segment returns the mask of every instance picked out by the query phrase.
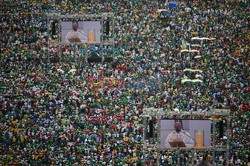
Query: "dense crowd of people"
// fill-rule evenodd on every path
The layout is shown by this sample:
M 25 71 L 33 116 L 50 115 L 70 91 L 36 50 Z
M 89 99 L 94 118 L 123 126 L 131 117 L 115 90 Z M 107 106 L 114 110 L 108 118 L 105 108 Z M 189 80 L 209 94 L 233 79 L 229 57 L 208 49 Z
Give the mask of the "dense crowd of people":
M 179 8 L 169 9 L 165 2 L 156 0 L 126 1 L 111 0 L 103 1 L 77 1 L 63 0 L 61 3 L 35 0 L 27 1 L 8 0 L 0 3 L 0 53 L 0 63 L 1 67 L 0 88 L 0 165 L 115 165 L 155 165 L 160 155 L 160 165 L 177 165 L 176 151 L 163 151 L 159 153 L 155 150 L 145 149 L 144 144 L 142 114 L 144 108 L 152 107 L 161 108 L 165 111 L 184 111 L 205 113 L 214 108 L 229 108 L 231 112 L 229 157 L 231 165 L 247 165 L 249 158 L 248 128 L 249 118 L 249 95 L 250 89 L 248 81 L 249 77 L 248 73 L 249 63 L 248 57 L 249 45 L 249 37 L 248 20 L 249 4 L 245 1 L 235 0 L 227 1 L 223 0 L 205 1 L 183 1 L 177 2 Z M 48 41 L 53 37 L 48 32 L 46 12 L 67 14 L 82 13 L 90 14 L 108 12 L 114 12 L 113 34 L 115 54 L 113 63 L 89 63 L 80 58 L 80 46 L 50 46 Z M 112 88 L 89 88 L 89 78 L 106 78 L 123 80 L 118 89 L 111 80 Z M 197 49 L 199 53 L 181 53 L 183 47 L 189 48 L 185 43 L 193 44 L 191 38 L 196 36 L 214 38 L 216 40 L 206 40 Z M 225 153 L 216 153 L 216 163 L 223 165 L 226 161 Z M 186 153 L 181 158 L 182 165 L 189 165 L 191 160 L 190 154 Z M 191 78 L 199 78 L 203 82 L 193 83 L 181 83 L 182 79 Z M 188 68 L 202 70 L 202 74 L 199 76 L 183 71 Z M 162 17 L 157 14 L 157 9 L 167 9 L 171 15 Z M 199 161 L 200 155 L 195 153 L 195 160 Z M 58 60 L 52 61 L 56 56 Z

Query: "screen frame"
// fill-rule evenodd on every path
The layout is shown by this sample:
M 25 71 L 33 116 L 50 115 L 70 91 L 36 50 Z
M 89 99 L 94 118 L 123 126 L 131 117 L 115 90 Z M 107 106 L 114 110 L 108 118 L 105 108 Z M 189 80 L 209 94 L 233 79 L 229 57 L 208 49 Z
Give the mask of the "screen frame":
M 213 142 L 214 142 L 213 139 L 213 135 L 214 129 L 213 124 L 213 120 L 209 119 L 210 118 L 198 119 L 181 118 L 170 118 L 164 117 L 166 118 L 160 118 L 158 121 L 158 134 L 157 138 L 158 140 L 157 149 L 160 150 L 189 150 L 193 149 L 198 150 L 210 150 L 212 149 L 214 145 Z M 195 121 L 199 120 L 206 121 L 210 121 L 211 126 L 210 127 L 210 133 L 211 137 L 210 142 L 210 146 L 202 147 L 173 147 L 174 148 L 162 147 L 161 143 L 162 145 L 161 134 L 162 134 L 161 129 L 161 121 L 163 120 L 174 120 L 176 121 L 180 120 L 184 121 L 182 120 Z
M 114 33 L 115 17 L 114 13 L 110 12 L 103 12 L 105 13 L 97 14 L 80 14 L 82 13 L 76 14 L 72 14 L 68 15 L 56 13 L 48 13 L 46 14 L 47 20 L 47 34 L 51 35 L 51 29 L 48 27 L 51 27 L 51 22 L 55 21 L 59 24 L 58 28 L 58 32 L 57 36 L 59 36 L 55 39 L 51 39 L 47 40 L 48 42 L 48 46 L 52 46 L 69 45 L 97 45 L 114 46 Z M 85 21 L 100 21 L 100 42 L 88 42 L 84 43 L 78 42 L 69 43 L 65 42 L 62 42 L 61 27 L 61 22 L 74 21 L 72 20 Z M 105 26 L 107 22 L 109 22 L 110 34 L 112 35 L 107 35 L 105 32 Z

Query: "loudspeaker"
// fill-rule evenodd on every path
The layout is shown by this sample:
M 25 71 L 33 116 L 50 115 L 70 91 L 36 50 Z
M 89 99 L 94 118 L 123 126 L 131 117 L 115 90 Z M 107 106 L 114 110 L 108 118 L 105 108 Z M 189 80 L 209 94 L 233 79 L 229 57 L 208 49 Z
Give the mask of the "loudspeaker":
M 113 62 L 113 57 L 105 57 L 104 62 L 109 62 L 107 63 Z
M 58 56 L 54 56 L 50 58 L 50 62 L 53 63 L 58 63 L 59 61 L 59 57 Z
M 88 59 L 89 64 L 90 63 L 94 62 L 97 63 L 102 62 L 102 58 L 95 53 L 91 53 L 91 55 Z
M 153 135 L 153 120 L 150 120 L 149 123 L 149 137 L 151 137 L 152 139 Z
M 109 33 L 109 21 L 107 21 L 106 24 L 106 35 L 110 34 Z
M 219 123 L 219 137 L 222 138 L 223 138 L 223 132 L 224 134 L 223 127 L 223 121 L 222 119 Z
M 52 22 L 52 35 L 56 35 L 56 33 L 55 22 Z

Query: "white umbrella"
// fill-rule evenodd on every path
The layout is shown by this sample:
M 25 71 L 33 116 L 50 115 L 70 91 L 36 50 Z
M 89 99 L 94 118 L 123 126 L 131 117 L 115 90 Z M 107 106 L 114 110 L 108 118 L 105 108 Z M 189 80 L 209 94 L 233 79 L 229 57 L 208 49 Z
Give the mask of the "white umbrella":
M 57 69 L 57 71 L 63 74 L 64 74 L 64 71 L 61 69 Z
M 71 73 L 76 72 L 76 69 L 72 69 L 68 72 Z

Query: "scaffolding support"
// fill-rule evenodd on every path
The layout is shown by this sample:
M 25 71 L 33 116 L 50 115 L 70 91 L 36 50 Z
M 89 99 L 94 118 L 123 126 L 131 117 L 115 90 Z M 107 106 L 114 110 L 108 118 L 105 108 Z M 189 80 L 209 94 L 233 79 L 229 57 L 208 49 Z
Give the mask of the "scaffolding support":
M 212 133 L 213 131 L 212 136 L 213 138 L 212 141 L 213 152 L 212 150 L 213 162 L 212 160 L 214 166 L 215 164 L 215 149 L 214 151 L 215 147 L 215 126 L 216 120 L 215 119 L 215 115 L 213 115 L 213 126 Z
M 227 144 L 226 151 L 227 149 L 226 154 L 226 158 L 227 166 L 231 165 L 230 164 L 230 157 L 229 159 L 230 153 L 230 125 L 231 119 L 230 115 L 227 119 L 227 135 L 226 133 L 227 137 Z

